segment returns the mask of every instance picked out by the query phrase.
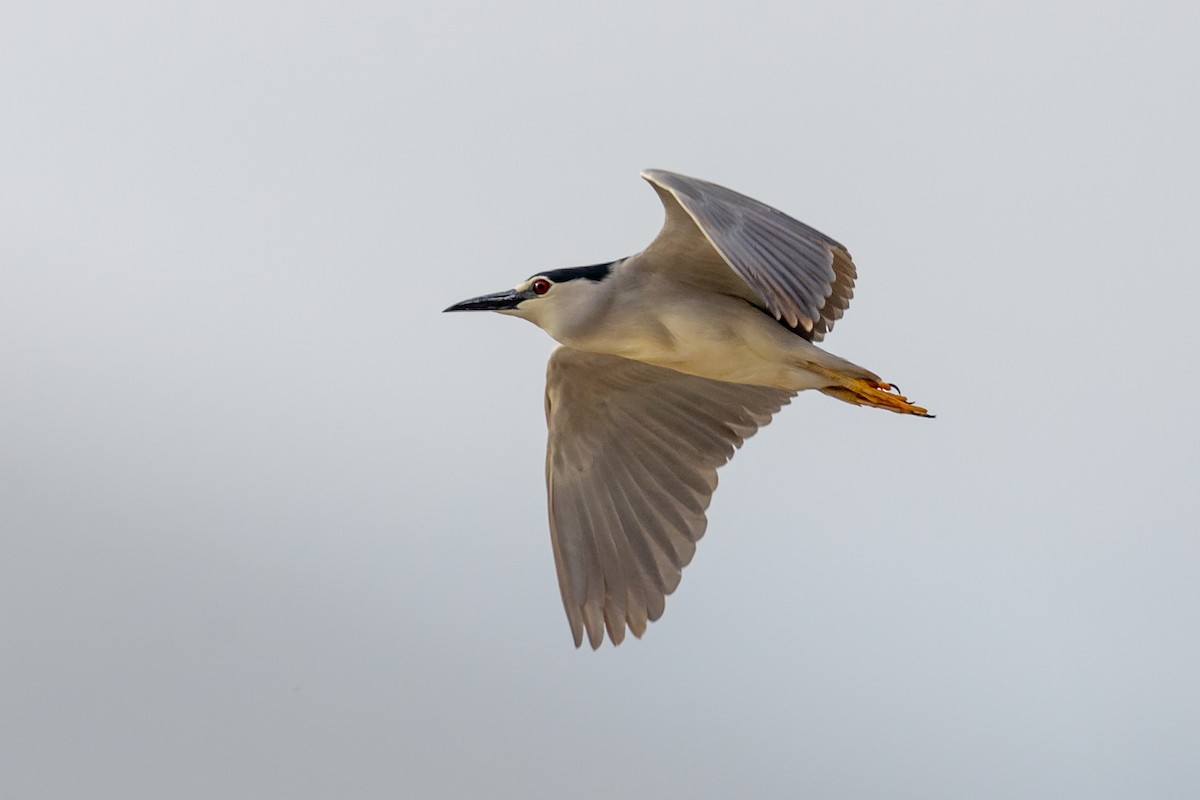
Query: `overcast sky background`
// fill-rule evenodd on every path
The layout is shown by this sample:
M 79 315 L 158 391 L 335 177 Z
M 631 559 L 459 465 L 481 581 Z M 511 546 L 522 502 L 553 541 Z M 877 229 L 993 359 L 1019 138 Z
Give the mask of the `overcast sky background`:
M 1200 439 L 1197 328 L 1200 105 L 1200 13 L 1194 3 L 613 3 L 586 9 L 562 3 L 8 3 L 0 17 L 0 793 L 13 798 L 739 797 L 1039 798 L 1196 797 L 1200 792 Z M 855 408 L 814 393 L 802 395 L 724 469 L 705 538 L 662 620 L 617 649 L 575 651 L 559 599 L 545 519 L 543 381 L 550 338 L 518 319 L 439 313 L 455 300 L 509 287 L 537 270 L 609 260 L 639 251 L 661 226 L 661 205 L 637 171 L 657 166 L 716 181 L 775 205 L 849 245 L 860 270 L 858 295 L 826 347 L 879 373 L 939 415 L 933 422 Z

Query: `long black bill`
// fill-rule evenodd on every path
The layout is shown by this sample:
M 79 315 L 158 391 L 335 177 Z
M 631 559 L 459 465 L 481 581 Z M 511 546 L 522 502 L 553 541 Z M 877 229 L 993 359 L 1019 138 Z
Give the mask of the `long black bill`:
M 445 309 L 444 312 L 461 311 L 475 311 L 486 310 L 495 311 L 511 309 L 515 308 L 519 303 L 528 298 L 528 294 L 512 290 L 507 290 L 470 299 L 457 303 Z

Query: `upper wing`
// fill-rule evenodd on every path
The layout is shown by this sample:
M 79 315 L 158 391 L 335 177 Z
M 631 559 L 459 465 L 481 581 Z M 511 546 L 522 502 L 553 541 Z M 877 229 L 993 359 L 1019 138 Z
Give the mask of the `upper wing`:
M 548 364 L 546 411 L 549 431 L 546 467 L 551 535 L 561 594 L 576 645 L 581 645 L 584 628 L 594 649 L 603 642 L 605 627 L 614 645 L 623 641 L 626 623 L 638 637 L 664 610 L 665 598 L 679 583 L 682 568 L 689 563 L 706 526 L 705 512 L 717 483 L 716 468 L 730 460 L 734 451 L 794 395 L 784 390 L 714 381 L 623 358 L 558 347 Z
M 829 237 L 767 205 L 715 184 L 653 168 L 640 173 L 658 192 L 666 210 L 666 221 L 660 234 L 641 255 L 645 268 L 670 272 L 677 279 L 699 283 L 704 287 L 740 296 L 764 308 L 792 328 L 807 333 L 811 339 L 818 342 L 844 312 L 852 296 L 857 272 L 846 248 Z

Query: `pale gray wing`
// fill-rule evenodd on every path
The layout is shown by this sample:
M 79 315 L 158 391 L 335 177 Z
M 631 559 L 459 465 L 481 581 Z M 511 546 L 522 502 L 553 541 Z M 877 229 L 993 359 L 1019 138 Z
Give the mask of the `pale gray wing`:
M 811 340 L 820 341 L 846 309 L 853 294 L 857 271 L 846 248 L 818 231 L 765 204 L 715 184 L 653 168 L 640 173 L 655 188 L 666 209 L 666 223 L 656 240 L 640 255 L 642 268 L 670 271 L 675 278 L 742 297 L 762 307 Z
M 550 529 L 561 594 L 576 646 L 580 646 L 585 628 L 592 648 L 602 644 L 605 628 L 614 644 L 623 641 L 626 625 L 640 638 L 648 623 L 662 615 L 666 596 L 678 586 L 682 568 L 689 563 L 706 526 L 706 511 L 717 482 L 716 469 L 728 461 L 736 449 L 794 395 L 784 390 L 714 381 L 623 358 L 558 347 L 549 359 L 545 408 L 549 432 L 546 465 Z

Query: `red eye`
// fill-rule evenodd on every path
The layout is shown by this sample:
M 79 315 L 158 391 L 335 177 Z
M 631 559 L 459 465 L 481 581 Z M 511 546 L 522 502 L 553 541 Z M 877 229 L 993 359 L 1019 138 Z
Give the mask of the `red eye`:
M 532 282 L 531 288 L 535 295 L 544 295 L 550 290 L 551 284 L 549 280 L 542 278 L 538 278 Z

